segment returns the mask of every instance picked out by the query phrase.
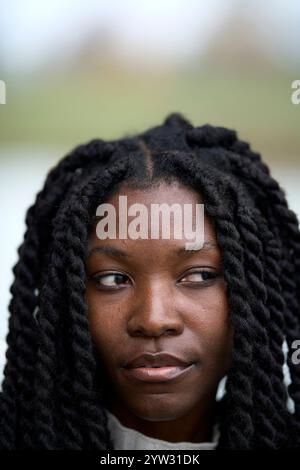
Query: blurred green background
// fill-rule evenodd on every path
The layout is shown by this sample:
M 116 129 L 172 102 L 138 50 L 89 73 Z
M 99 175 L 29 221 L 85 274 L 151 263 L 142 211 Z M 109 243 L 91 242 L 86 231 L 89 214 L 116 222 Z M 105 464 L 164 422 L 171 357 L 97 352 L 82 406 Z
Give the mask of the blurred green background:
M 255 148 L 262 152 L 269 163 L 285 161 L 287 157 L 293 163 L 298 163 L 300 144 L 299 119 L 299 109 L 291 104 L 291 85 L 294 75 L 281 72 L 260 74 L 257 70 L 233 72 L 227 71 L 218 72 L 208 70 L 191 73 L 163 73 L 151 76 L 145 73 L 134 74 L 121 69 L 102 72 L 68 74 L 51 78 L 33 79 L 21 83 L 15 82 L 10 84 L 8 102 L 1 122 L 0 137 L 2 145 L 47 146 L 59 146 L 66 151 L 77 143 L 88 140 L 93 137 L 116 138 L 128 132 L 135 132 L 162 121 L 166 114 L 174 110 L 182 112 L 196 125 L 207 123 L 235 128 L 241 137 L 250 141 Z

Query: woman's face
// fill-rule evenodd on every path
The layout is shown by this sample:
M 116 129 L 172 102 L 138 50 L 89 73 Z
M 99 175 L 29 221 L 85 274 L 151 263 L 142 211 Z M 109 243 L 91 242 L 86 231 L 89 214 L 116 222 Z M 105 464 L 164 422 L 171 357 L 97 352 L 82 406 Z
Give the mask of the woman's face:
M 199 411 L 210 402 L 214 400 L 219 381 L 227 372 L 231 356 L 232 338 L 225 284 L 222 274 L 221 254 L 217 244 L 216 235 L 209 219 L 205 217 L 204 232 L 206 245 L 200 250 L 183 250 L 188 238 L 174 239 L 171 229 L 171 239 L 151 239 L 149 230 L 149 239 L 99 239 L 95 228 L 90 236 L 88 257 L 86 261 L 87 283 L 86 295 L 89 309 L 89 319 L 92 338 L 110 387 L 110 400 L 126 413 L 147 421 L 163 421 L 176 419 Z M 162 183 L 158 187 L 145 191 L 125 187 L 107 201 L 115 206 L 118 226 L 119 195 L 127 195 L 127 206 L 137 203 L 144 204 L 151 215 L 151 204 L 192 204 L 194 215 L 196 203 L 202 203 L 199 194 L 181 185 Z M 165 352 L 178 357 L 191 366 L 175 379 L 163 382 L 149 382 L 136 379 L 123 365 L 144 352 Z

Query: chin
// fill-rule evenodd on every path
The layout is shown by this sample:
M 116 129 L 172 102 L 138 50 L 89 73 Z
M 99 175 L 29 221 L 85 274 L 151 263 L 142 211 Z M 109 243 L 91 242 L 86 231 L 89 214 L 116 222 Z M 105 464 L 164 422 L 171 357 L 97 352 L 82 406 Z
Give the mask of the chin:
M 147 398 L 147 407 L 144 402 L 140 407 L 130 407 L 131 411 L 139 418 L 149 422 L 168 421 L 176 420 L 187 414 L 190 410 L 190 406 L 183 406 L 183 403 L 175 403 L 175 400 L 170 400 L 170 397 L 166 403 L 163 402 L 162 395 L 158 395 L 153 399 Z

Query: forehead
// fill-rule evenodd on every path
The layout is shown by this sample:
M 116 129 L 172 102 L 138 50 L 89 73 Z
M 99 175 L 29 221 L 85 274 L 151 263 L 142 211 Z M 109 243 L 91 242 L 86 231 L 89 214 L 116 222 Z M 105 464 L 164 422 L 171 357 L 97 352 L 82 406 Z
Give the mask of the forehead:
M 181 204 L 188 203 L 194 204 L 204 202 L 201 194 L 183 185 L 177 181 L 170 183 L 160 181 L 153 184 L 150 188 L 142 189 L 133 188 L 129 186 L 124 185 L 107 201 L 117 205 L 119 195 L 126 195 L 131 204 L 137 202 L 147 205 L 153 203 L 165 203 L 172 204 L 177 203 Z
M 102 240 L 97 236 L 96 228 L 97 222 L 104 217 L 95 217 L 95 223 L 90 233 L 89 244 L 89 248 L 93 249 L 94 247 L 107 245 L 127 251 L 132 251 L 139 254 L 146 250 L 150 249 L 167 252 L 168 251 L 173 252 L 184 247 L 186 243 L 192 241 L 185 236 L 184 230 L 180 239 L 175 239 L 172 229 L 174 225 L 171 225 L 170 238 L 166 239 L 154 239 L 150 237 L 151 211 L 154 205 L 159 205 L 166 204 L 171 208 L 175 204 L 182 209 L 182 223 L 184 220 L 184 212 L 187 204 L 191 207 L 193 230 L 196 228 L 196 204 L 206 204 L 201 194 L 176 182 L 170 183 L 161 182 L 148 189 L 137 189 L 125 186 L 104 202 L 110 204 L 115 208 L 116 224 L 118 228 L 120 221 L 120 211 L 124 209 L 122 205 L 120 195 L 125 200 L 127 209 L 134 205 L 139 204 L 143 205 L 149 216 L 149 224 L 148 225 L 149 235 L 147 239 L 142 239 L 134 240 L 129 237 L 125 239 L 121 239 L 117 236 L 115 239 L 109 238 Z M 204 224 L 204 239 L 206 243 L 206 247 L 212 249 L 217 243 L 216 235 L 212 221 L 205 215 L 203 220 Z M 136 217 L 128 215 L 127 219 L 128 225 Z

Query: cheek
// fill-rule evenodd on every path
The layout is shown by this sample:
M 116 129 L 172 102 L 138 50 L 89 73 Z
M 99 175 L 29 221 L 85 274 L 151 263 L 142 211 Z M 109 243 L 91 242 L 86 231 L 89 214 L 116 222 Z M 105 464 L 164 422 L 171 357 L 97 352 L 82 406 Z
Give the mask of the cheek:
M 209 362 L 222 372 L 222 374 L 226 372 L 230 364 L 232 348 L 232 328 L 230 324 L 228 300 L 224 292 L 220 289 L 216 294 L 214 299 L 210 306 L 210 310 L 207 315 L 207 339 L 210 352 Z
M 229 327 L 229 307 L 227 298 L 226 289 L 223 283 L 219 283 L 215 285 L 207 288 L 191 290 L 181 295 L 180 304 L 180 310 L 183 312 L 189 312 L 188 316 L 194 321 L 198 322 L 208 335 L 215 337 L 222 334 Z
M 103 301 L 103 298 L 99 296 L 99 293 L 93 289 L 87 288 L 86 297 L 88 308 L 88 318 L 92 339 L 99 354 L 107 360 L 111 357 L 111 351 L 114 351 L 120 342 L 120 333 L 124 327 L 122 324 L 122 315 L 120 314 L 123 309 L 120 303 L 114 303 L 113 305 L 109 302 Z
M 205 361 L 208 367 L 216 368 L 216 364 L 220 364 L 220 368 L 224 367 L 228 367 L 230 360 L 232 345 L 232 330 L 229 319 L 229 308 L 225 286 L 221 284 L 195 293 L 189 299 L 187 308 L 190 313 L 191 322 L 190 327 L 192 331 L 196 332 L 198 339 L 201 343 L 204 354 Z

